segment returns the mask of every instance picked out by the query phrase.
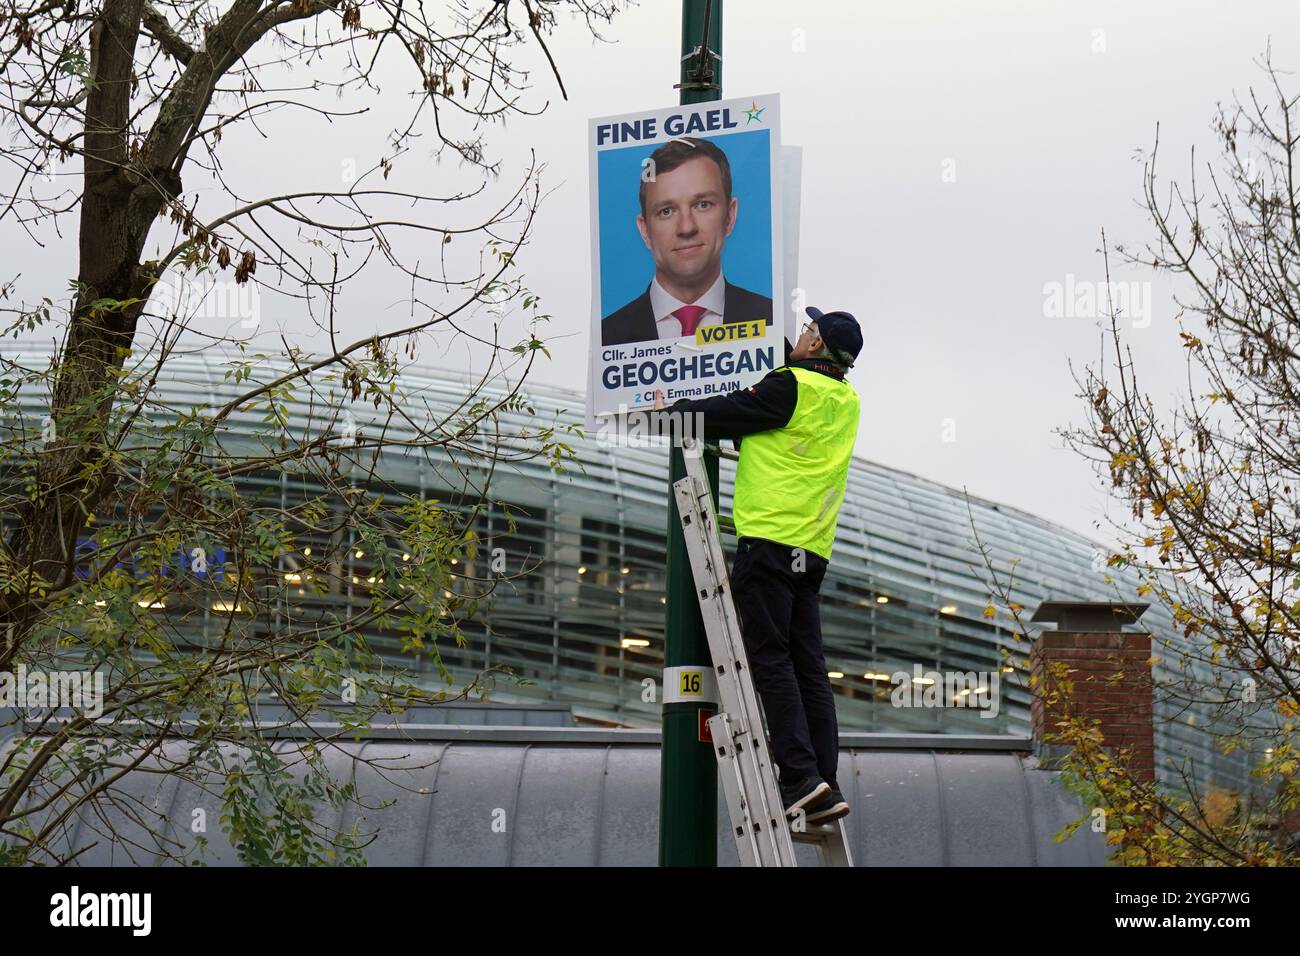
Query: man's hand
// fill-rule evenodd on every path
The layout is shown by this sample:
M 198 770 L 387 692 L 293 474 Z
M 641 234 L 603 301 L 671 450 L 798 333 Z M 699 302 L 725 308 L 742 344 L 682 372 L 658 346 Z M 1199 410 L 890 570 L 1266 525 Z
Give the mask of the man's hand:
M 653 407 L 656 411 L 665 409 L 665 396 L 663 391 L 657 388 L 654 392 L 654 403 Z

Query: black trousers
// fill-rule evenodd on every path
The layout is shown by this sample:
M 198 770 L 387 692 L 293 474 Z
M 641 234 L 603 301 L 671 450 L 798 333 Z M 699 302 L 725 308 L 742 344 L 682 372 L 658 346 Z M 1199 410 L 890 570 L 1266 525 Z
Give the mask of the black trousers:
M 740 618 L 752 677 L 767 719 L 772 755 L 784 782 L 816 775 L 835 786 L 838 764 L 838 730 L 834 700 L 823 651 L 819 609 L 819 593 L 828 561 L 817 554 L 759 538 L 740 538 L 731 574 L 732 592 Z

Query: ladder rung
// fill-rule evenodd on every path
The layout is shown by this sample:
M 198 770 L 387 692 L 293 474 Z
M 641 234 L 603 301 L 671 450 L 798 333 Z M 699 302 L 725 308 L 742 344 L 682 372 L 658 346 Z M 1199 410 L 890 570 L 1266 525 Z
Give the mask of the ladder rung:
M 828 824 L 812 825 L 804 831 L 796 831 L 791 827 L 791 836 L 795 843 L 818 844 L 830 838 L 837 836 L 837 830 Z

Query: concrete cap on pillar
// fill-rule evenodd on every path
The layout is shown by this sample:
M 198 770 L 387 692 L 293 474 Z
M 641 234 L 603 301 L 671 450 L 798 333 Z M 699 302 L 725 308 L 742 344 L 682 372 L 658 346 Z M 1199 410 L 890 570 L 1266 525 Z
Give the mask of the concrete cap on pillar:
M 1059 601 L 1047 600 L 1040 605 L 1030 620 L 1036 623 L 1055 623 L 1060 631 L 1085 632 L 1118 632 L 1124 624 L 1135 623 L 1150 605 L 1145 603 L 1089 602 Z

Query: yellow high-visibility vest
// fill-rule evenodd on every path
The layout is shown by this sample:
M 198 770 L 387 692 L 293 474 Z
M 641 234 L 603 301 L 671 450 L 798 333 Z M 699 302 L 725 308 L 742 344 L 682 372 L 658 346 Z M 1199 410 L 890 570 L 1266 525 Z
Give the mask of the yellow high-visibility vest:
M 838 515 L 842 503 L 859 420 L 859 396 L 848 382 L 806 369 L 790 368 L 797 381 L 797 405 L 787 426 L 747 436 L 742 440 L 735 484 L 733 515 L 738 537 L 764 538 L 790 547 L 802 548 L 829 559 L 832 549 Z

